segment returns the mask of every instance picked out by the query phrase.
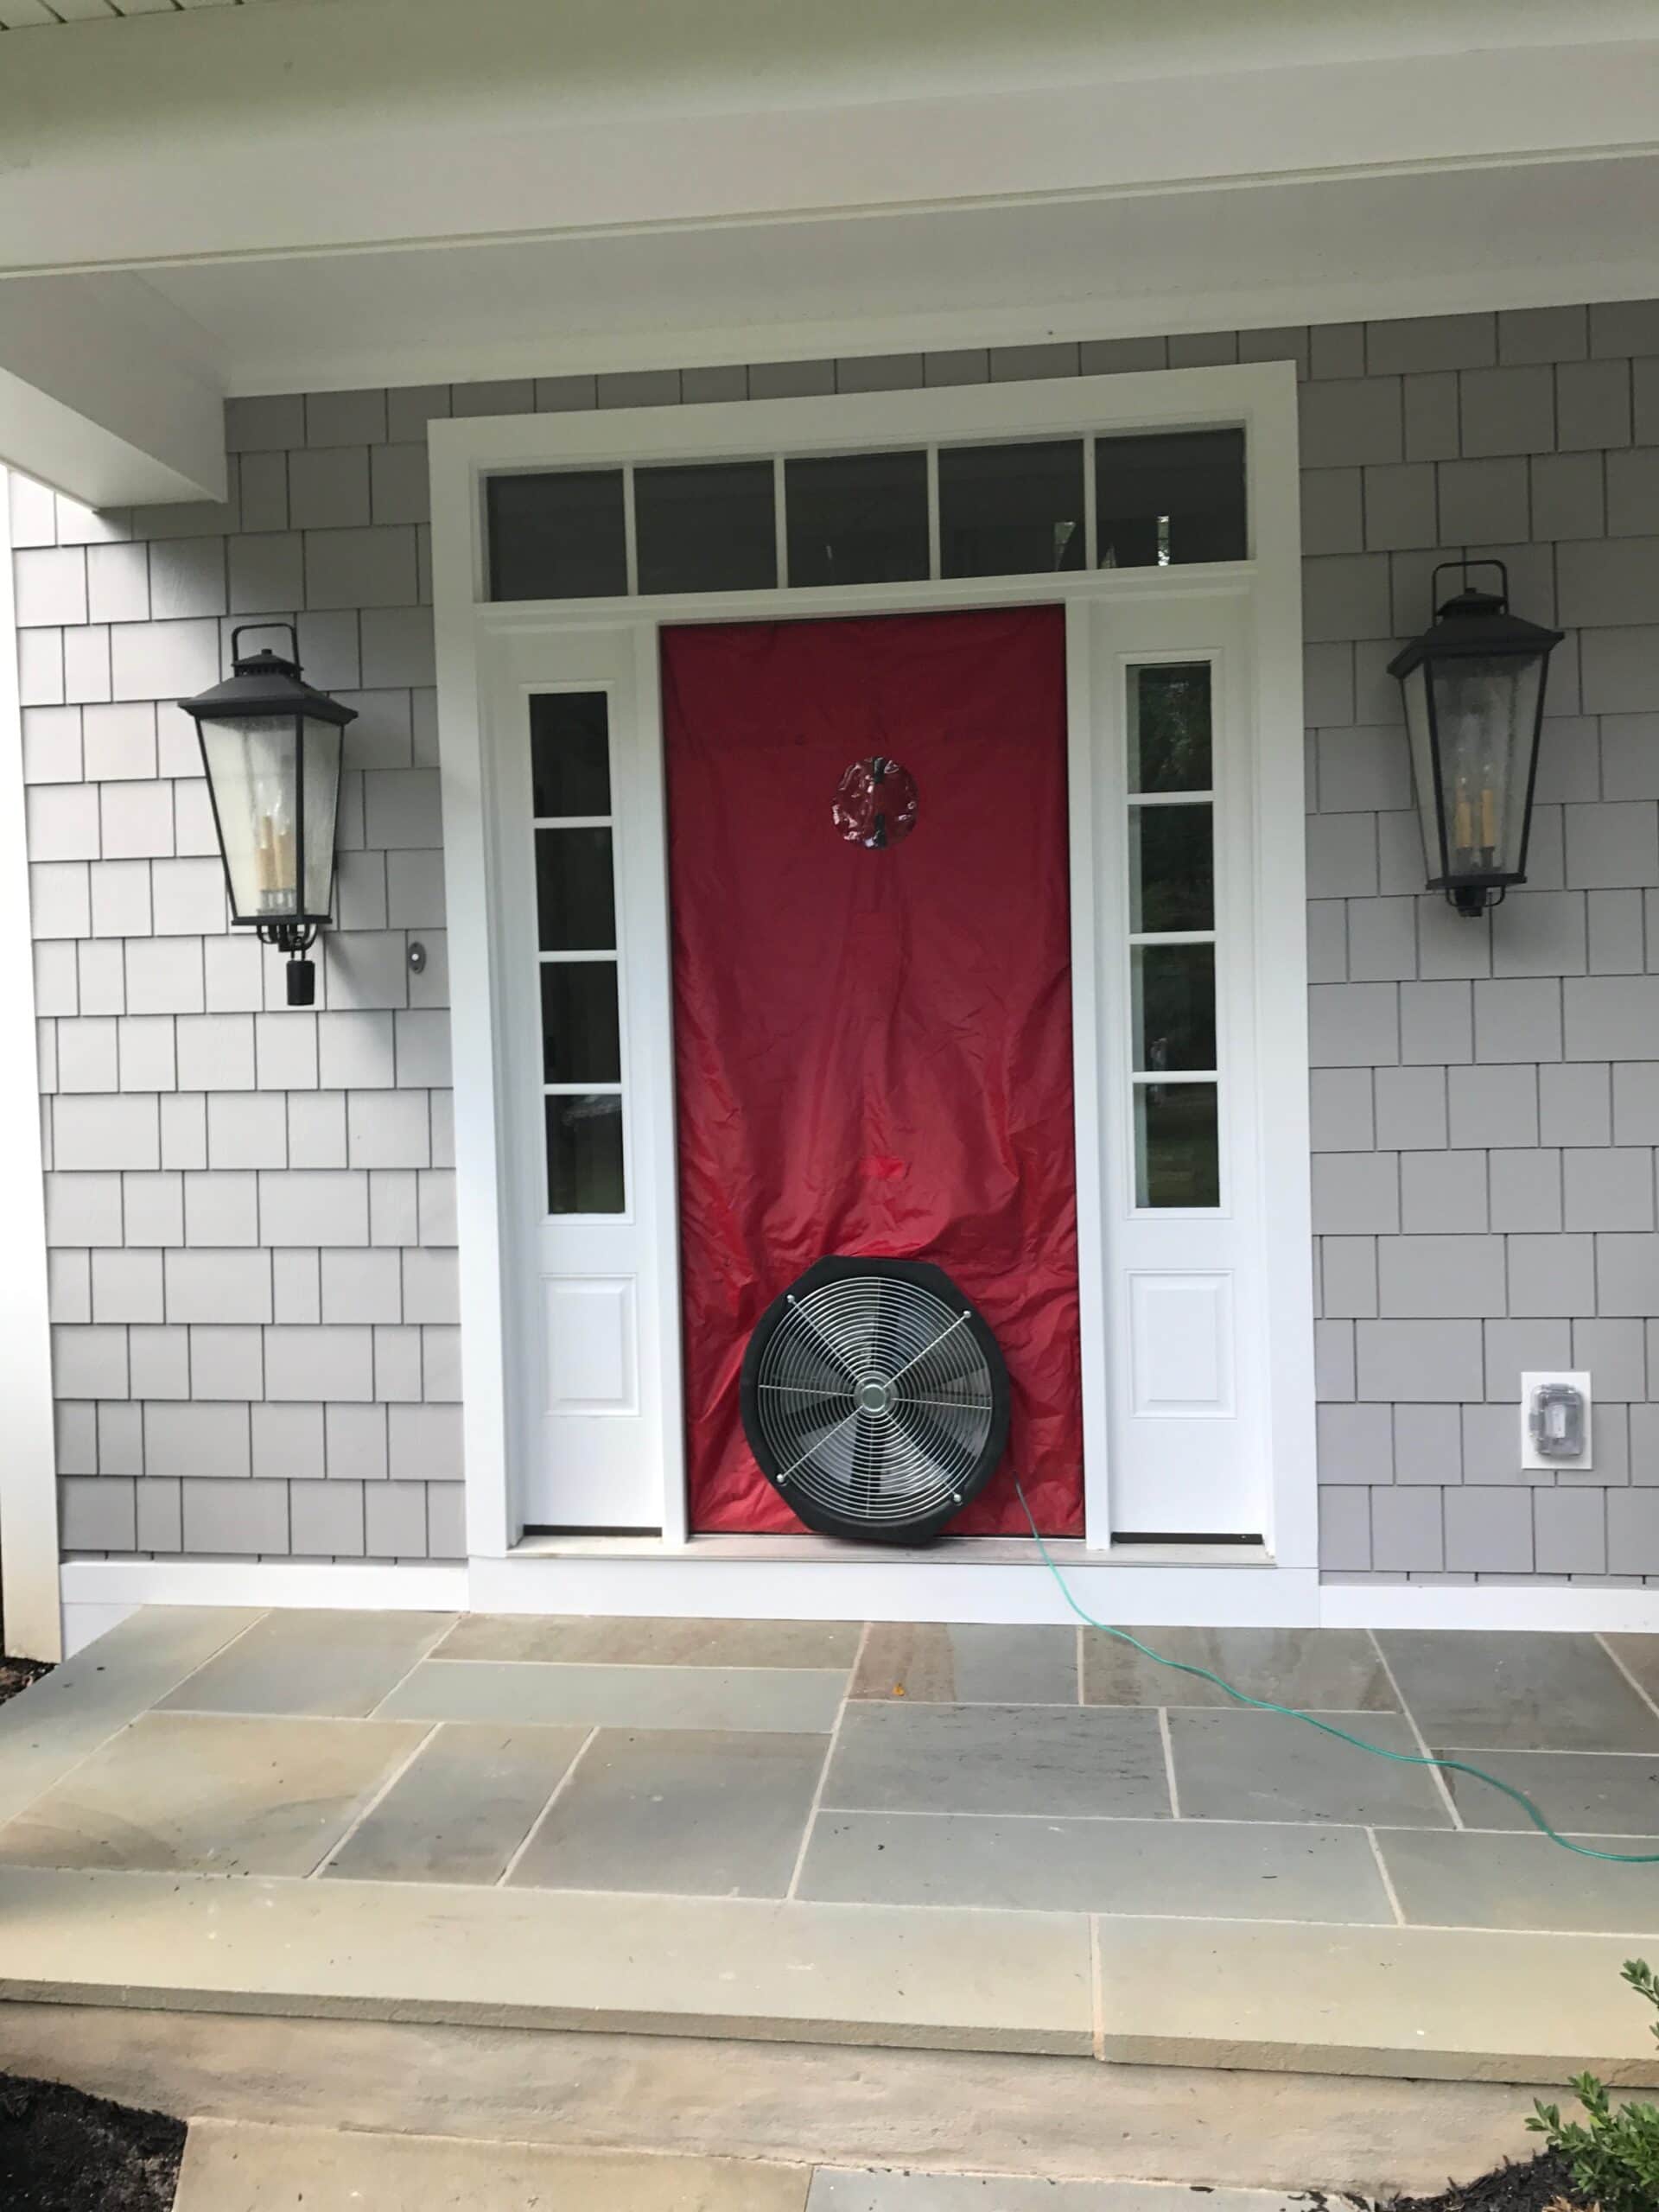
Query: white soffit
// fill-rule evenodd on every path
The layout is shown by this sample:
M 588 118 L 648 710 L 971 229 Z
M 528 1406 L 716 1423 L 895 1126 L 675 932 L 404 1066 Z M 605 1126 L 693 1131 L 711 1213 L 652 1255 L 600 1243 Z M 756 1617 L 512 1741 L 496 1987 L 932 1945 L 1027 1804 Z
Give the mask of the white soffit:
M 1490 9 L 1469 0 L 1276 0 L 1271 9 L 1229 0 L 264 0 L 65 26 L 77 35 L 10 39 L 0 81 L 0 272 L 74 270 L 240 256 L 487 240 L 1166 191 L 1224 183 L 1607 156 L 1659 147 L 1659 32 L 1649 0 L 1588 0 L 1573 10 L 1511 0 L 1495 40 Z
M 4 38 L 0 101 L 0 456 L 92 501 L 214 496 L 221 393 L 485 379 L 580 370 L 1287 324 L 1647 296 L 1659 287 L 1650 243 L 1659 222 L 1659 41 L 1651 0 L 1510 0 L 1497 35 L 1486 0 L 0 0 L 0 20 L 77 35 Z
M 1659 232 L 1659 158 L 1459 174 L 1353 179 L 1117 199 L 753 225 L 151 270 L 146 283 L 195 329 L 234 392 L 461 381 L 644 366 L 751 360 L 1293 324 L 1649 296 L 1659 283 L 1650 242 Z

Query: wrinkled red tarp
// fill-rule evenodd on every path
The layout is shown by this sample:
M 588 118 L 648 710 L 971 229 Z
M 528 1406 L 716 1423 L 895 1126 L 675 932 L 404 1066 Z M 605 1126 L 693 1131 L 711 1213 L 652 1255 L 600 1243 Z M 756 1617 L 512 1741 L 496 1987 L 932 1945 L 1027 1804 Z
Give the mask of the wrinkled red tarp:
M 1071 1058 L 1063 613 L 1042 609 L 677 628 L 663 633 L 690 1504 L 694 1529 L 755 1532 L 800 1529 L 750 1455 L 741 1427 L 738 1376 L 749 1334 L 766 1306 L 812 1262 L 831 1254 L 925 1258 L 944 1268 L 980 1307 L 1001 1344 L 1012 1382 L 1010 1450 L 992 1484 L 951 1524 L 957 1533 L 1027 1533 L 1009 1474 L 1016 1467 L 1045 1533 L 1082 1533 L 1082 1448 Z M 884 851 L 843 841 L 830 819 L 838 785 L 850 763 L 880 753 L 914 776 L 919 806 L 912 834 Z

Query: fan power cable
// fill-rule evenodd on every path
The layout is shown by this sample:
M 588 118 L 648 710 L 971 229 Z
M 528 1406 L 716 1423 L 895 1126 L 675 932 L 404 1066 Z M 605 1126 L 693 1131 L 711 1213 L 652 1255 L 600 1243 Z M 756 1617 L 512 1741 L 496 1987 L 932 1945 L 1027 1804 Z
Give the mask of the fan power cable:
M 1203 1666 L 1173 1660 L 1156 1651 L 1126 1630 L 1096 1619 L 1078 1601 L 1049 1551 L 1038 1528 L 1017 1475 L 1014 1485 L 1040 1557 L 1071 1611 L 1086 1624 L 1127 1644 L 1156 1664 L 1205 1681 L 1242 1706 L 1295 1719 L 1367 1753 L 1395 1764 L 1427 1767 L 1467 1775 L 1501 1792 L 1520 1808 L 1535 1828 L 1560 1849 L 1592 1859 L 1627 1865 L 1659 1865 L 1659 1853 L 1638 1853 L 1606 1851 L 1572 1840 L 1557 1831 L 1527 1794 L 1473 1764 L 1461 1760 L 1430 1755 L 1402 1753 L 1368 1741 L 1308 1712 L 1247 1694 Z

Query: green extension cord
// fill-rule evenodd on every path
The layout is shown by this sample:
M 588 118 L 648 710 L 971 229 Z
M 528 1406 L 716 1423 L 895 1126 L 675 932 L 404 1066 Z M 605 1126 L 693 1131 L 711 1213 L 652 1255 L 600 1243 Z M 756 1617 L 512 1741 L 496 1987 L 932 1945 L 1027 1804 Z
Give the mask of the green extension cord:
M 1593 1859 L 1628 1865 L 1659 1865 L 1659 1853 L 1631 1853 L 1599 1850 L 1560 1835 L 1526 1794 L 1478 1767 L 1460 1760 L 1398 1752 L 1363 1739 L 1309 1713 L 1248 1695 L 1204 1667 L 1169 1659 L 1143 1643 L 1128 1631 L 1095 1619 L 1076 1599 L 1039 1531 L 1018 1478 L 1014 1484 L 1040 1556 L 1071 1611 L 1086 1624 L 1123 1642 L 1155 1663 L 1208 1681 L 1240 1705 L 1294 1719 L 1362 1751 L 1394 1763 L 1435 1768 L 1469 1776 L 1501 1792 L 1521 1808 L 1534 1826 L 1560 1849 Z

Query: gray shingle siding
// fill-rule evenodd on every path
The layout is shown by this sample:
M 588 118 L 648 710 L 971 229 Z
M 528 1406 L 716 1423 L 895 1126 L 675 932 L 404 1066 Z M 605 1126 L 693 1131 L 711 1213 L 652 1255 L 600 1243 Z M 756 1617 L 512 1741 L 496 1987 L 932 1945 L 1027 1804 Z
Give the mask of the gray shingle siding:
M 454 1198 L 423 428 L 433 416 L 797 396 L 1285 357 L 1302 377 L 1316 1286 L 1323 1563 L 1332 1576 L 1618 1581 L 1659 1572 L 1659 1254 L 1652 1153 L 1659 1135 L 1659 308 L 1649 303 L 1199 336 L 237 401 L 228 408 L 229 503 L 95 517 L 16 481 L 14 510 L 66 1546 L 73 1551 L 357 1558 L 452 1557 L 461 1550 Z M 1463 550 L 1508 560 L 1518 611 L 1571 629 L 1552 672 L 1529 881 L 1488 924 L 1466 924 L 1427 895 L 1389 653 L 1428 620 L 1433 563 Z M 316 1014 L 282 1012 L 279 963 L 229 935 L 191 732 L 168 702 L 219 674 L 233 619 L 296 616 L 308 675 L 355 705 L 342 810 L 339 931 L 328 934 Z M 1592 1475 L 1520 1471 L 1517 1376 L 1532 1364 L 1588 1366 L 1598 1394 Z M 416 933 L 431 957 L 419 978 L 405 961 Z

